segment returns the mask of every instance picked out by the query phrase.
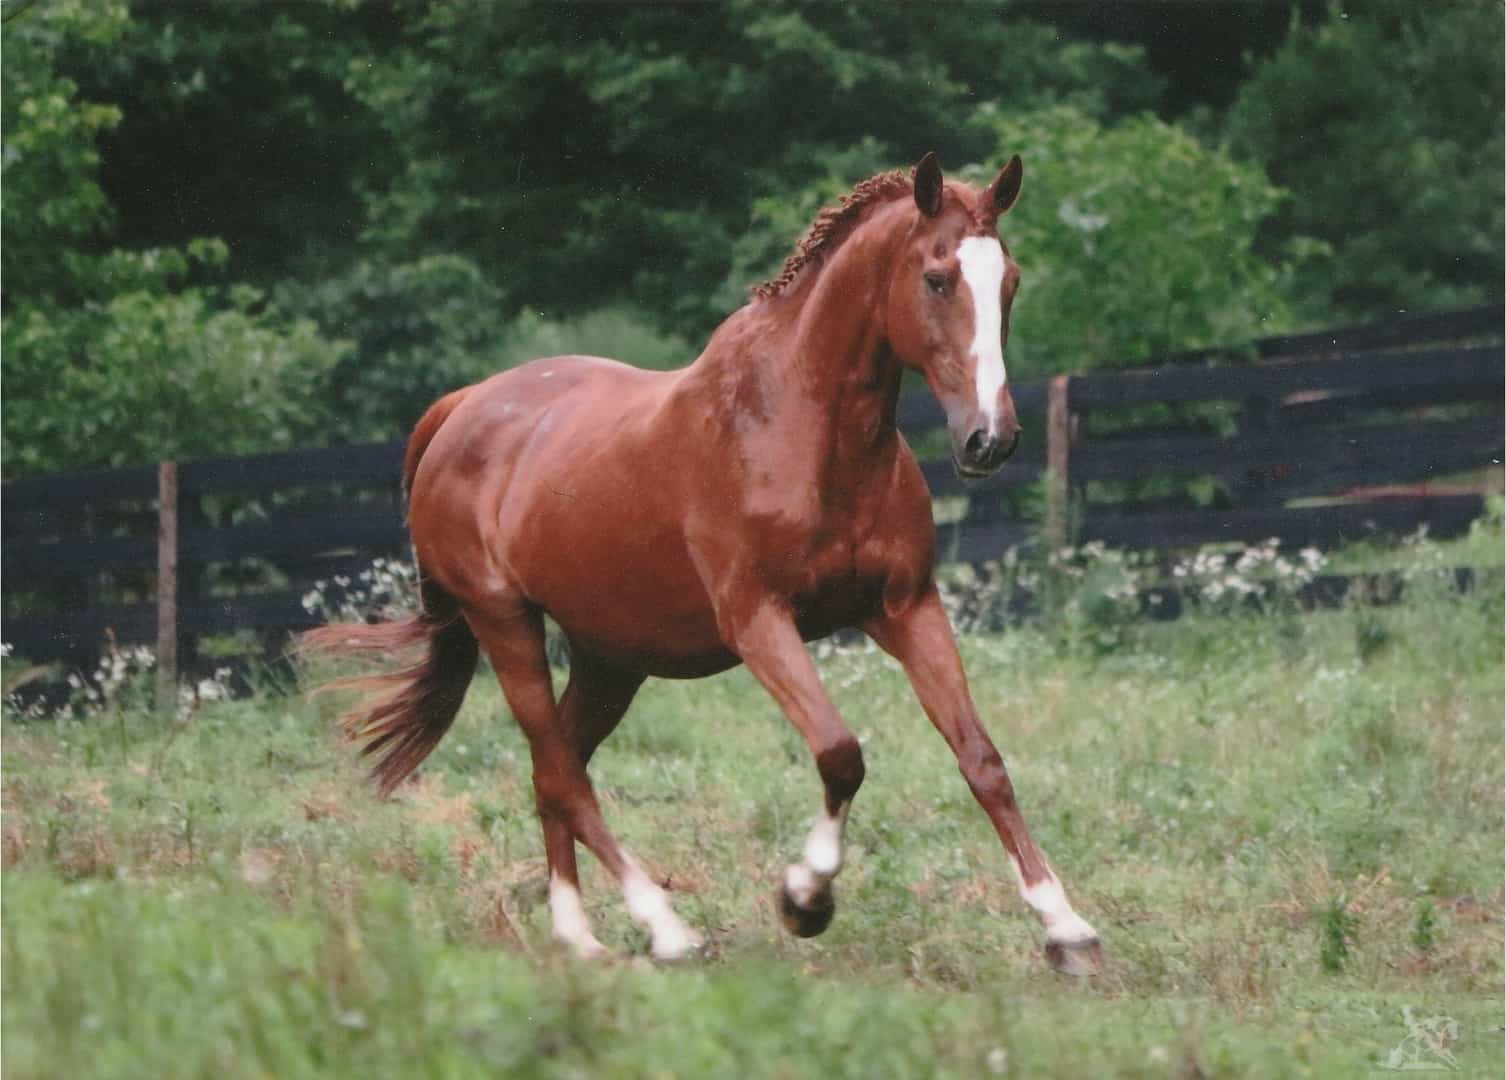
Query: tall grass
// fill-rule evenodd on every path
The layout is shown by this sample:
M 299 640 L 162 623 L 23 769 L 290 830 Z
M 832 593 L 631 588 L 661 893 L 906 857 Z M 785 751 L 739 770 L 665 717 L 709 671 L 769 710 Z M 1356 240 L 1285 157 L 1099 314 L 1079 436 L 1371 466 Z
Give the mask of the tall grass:
M 823 677 L 864 746 L 870 776 L 854 807 L 833 928 L 812 942 L 784 937 L 771 903 L 775 881 L 819 806 L 819 784 L 802 741 L 746 672 L 693 683 L 650 683 L 592 768 L 608 820 L 711 942 L 704 960 L 657 970 L 600 867 L 584 862 L 586 900 L 600 937 L 627 960 L 588 969 L 559 954 L 549 940 L 544 867 L 522 740 L 485 673 L 419 781 L 379 804 L 329 724 L 336 706 L 269 688 L 247 699 L 201 701 L 184 720 L 130 706 L 74 717 L 4 717 L 4 1063 L 7 1076 L 1174 1076 L 1369 1076 L 1409 1032 L 1402 1011 L 1457 1021 L 1451 1053 L 1478 1076 L 1502 1073 L 1502 596 L 1490 587 L 1461 595 L 1441 583 L 1411 589 L 1404 604 L 1312 614 L 1192 615 L 1175 623 L 1117 625 L 1111 648 L 1073 646 L 1075 632 L 1049 620 L 962 641 L 975 696 L 1006 758 L 1034 833 L 1112 955 L 1105 976 L 1076 983 L 1051 974 L 992 832 L 894 665 L 865 648 L 821 650 Z

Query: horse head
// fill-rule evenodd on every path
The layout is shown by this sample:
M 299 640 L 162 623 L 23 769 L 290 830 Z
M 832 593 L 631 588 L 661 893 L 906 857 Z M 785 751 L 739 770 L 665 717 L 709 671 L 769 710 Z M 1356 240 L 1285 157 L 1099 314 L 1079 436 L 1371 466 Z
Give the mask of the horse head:
M 913 183 L 916 214 L 888 287 L 886 321 L 889 344 L 905 367 L 920 371 L 946 412 L 954 464 L 963 477 L 983 477 L 996 472 L 1017 446 L 1020 430 L 1005 371 L 1003 355 L 1011 306 L 1020 280 L 1019 269 L 998 237 L 997 222 L 1016 202 L 1022 183 L 1022 162 L 1014 155 L 989 187 L 980 193 L 962 183 L 945 183 L 934 153 L 929 153 L 915 166 Z

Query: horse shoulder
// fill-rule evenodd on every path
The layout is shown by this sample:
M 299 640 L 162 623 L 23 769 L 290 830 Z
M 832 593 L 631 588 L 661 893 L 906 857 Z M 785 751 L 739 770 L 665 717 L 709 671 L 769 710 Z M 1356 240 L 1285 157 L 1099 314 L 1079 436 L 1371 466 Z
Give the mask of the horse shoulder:
M 870 533 L 860 555 L 861 569 L 868 570 L 883 580 L 882 598 L 885 614 L 893 614 L 906 609 L 927 590 L 932 582 L 936 555 L 936 534 L 930 492 L 915 456 L 901 435 L 899 448 L 877 520 L 878 527 Z

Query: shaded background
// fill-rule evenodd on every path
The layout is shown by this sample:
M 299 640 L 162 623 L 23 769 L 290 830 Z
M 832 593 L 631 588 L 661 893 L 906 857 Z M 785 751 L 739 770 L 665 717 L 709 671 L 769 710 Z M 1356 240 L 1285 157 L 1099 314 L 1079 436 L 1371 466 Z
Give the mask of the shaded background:
M 1025 196 L 1002 229 L 1026 271 L 1011 338 L 1011 370 L 1019 376 L 1137 363 L 1171 350 L 1242 343 L 1261 335 L 1500 299 L 1503 289 L 1502 6 L 1493 0 L 1202 4 L 543 5 L 468 3 L 84 3 L 3 4 L 4 475 L 400 436 L 433 396 L 510 364 L 555 351 L 593 351 L 660 368 L 688 363 L 711 328 L 775 269 L 817 210 L 866 176 L 937 150 L 950 173 L 981 178 L 1016 151 L 1026 160 Z

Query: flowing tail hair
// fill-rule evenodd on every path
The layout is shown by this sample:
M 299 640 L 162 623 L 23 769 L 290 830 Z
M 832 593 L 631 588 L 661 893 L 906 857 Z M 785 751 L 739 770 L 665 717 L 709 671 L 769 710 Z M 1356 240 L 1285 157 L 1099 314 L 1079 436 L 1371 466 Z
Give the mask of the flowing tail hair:
M 332 624 L 303 633 L 298 646 L 305 656 L 369 656 L 419 652 L 417 661 L 395 672 L 337 679 L 316 689 L 316 693 L 344 689 L 375 691 L 338 721 L 347 738 L 361 746 L 363 755 L 376 757 L 371 775 L 385 798 L 430 754 L 449 728 L 462 703 L 476 669 L 480 649 L 456 599 L 425 574 L 419 566 L 421 611 L 410 618 L 371 624 L 356 623 Z M 437 431 L 466 393 L 468 387 L 441 398 L 421 418 L 409 440 L 404 463 L 404 493 L 409 494 L 421 457 Z

